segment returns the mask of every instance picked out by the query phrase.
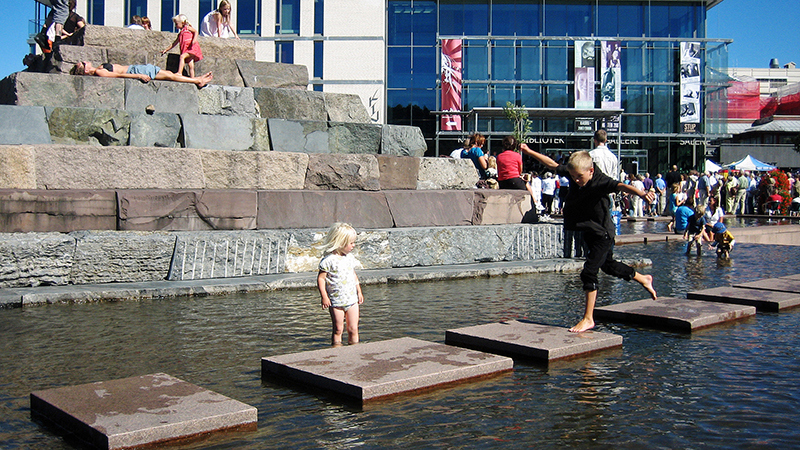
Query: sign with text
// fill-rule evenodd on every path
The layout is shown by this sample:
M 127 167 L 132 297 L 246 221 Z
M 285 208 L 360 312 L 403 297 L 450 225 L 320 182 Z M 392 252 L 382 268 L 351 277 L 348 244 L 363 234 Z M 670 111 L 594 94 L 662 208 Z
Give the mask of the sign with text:
M 595 46 L 594 41 L 575 41 L 574 62 L 575 62 L 574 77 L 574 97 L 576 109 L 593 109 L 595 106 Z

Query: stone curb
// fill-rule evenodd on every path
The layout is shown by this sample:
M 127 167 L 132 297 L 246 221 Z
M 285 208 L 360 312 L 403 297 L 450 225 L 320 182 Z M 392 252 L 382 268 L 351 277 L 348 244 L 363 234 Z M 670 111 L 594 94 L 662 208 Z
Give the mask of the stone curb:
M 291 274 L 279 274 L 231 279 L 212 279 L 189 281 L 171 281 L 136 283 L 115 283 L 72 286 L 50 286 L 27 288 L 10 288 L 0 290 L 0 308 L 10 308 L 65 303 L 86 303 L 108 301 L 141 300 L 163 298 L 216 296 L 238 293 L 263 292 L 282 289 L 305 289 L 316 288 L 316 274 L 312 272 Z M 583 266 L 583 259 L 553 259 L 547 260 L 502 262 L 411 268 L 363 270 L 359 272 L 360 282 L 365 285 L 434 281 L 554 272 L 579 271 Z M 623 260 L 628 264 L 639 267 L 653 264 L 649 259 Z

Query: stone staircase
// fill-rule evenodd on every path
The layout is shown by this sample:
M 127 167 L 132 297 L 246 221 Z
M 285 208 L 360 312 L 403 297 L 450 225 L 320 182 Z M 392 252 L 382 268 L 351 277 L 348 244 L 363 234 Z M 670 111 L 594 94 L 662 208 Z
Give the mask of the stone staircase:
M 366 265 L 372 267 L 465 263 L 483 260 L 532 259 L 552 255 L 562 238 L 559 232 L 548 231 L 545 244 L 530 241 L 536 234 L 520 223 L 531 205 L 526 191 L 473 190 L 478 175 L 469 160 L 423 157 L 427 145 L 418 127 L 373 124 L 357 95 L 308 91 L 308 70 L 302 66 L 255 61 L 252 41 L 200 38 L 205 57 L 195 71 L 214 71 L 214 83 L 201 89 L 189 84 L 25 72 L 14 73 L 0 82 L 0 234 L 0 266 L 8 276 L 0 276 L 0 286 L 98 282 L 92 276 L 75 274 L 76 266 L 85 274 L 104 271 L 103 281 L 140 281 L 314 270 L 313 257 L 292 257 L 308 252 L 296 242 L 311 243 L 314 231 L 337 221 L 346 221 L 360 229 L 377 230 L 385 246 L 392 240 L 378 229 L 404 229 L 414 237 L 408 242 L 424 242 L 431 230 L 468 225 L 517 225 L 504 240 L 526 243 L 506 246 L 481 255 L 467 248 L 484 230 L 467 233 L 459 245 L 429 248 L 432 252 L 417 259 L 397 256 Z M 59 67 L 65 72 L 76 62 L 151 63 L 174 70 L 176 55 L 162 57 L 159 52 L 173 41 L 175 34 L 93 26 L 87 30 L 84 47 L 62 47 Z M 221 232 L 225 230 L 240 234 L 196 237 L 162 232 Z M 70 261 L 69 277 L 62 274 L 57 260 Z M 70 235 L 32 235 L 19 240 L 19 233 L 66 233 Z M 31 275 L 46 260 L 54 269 Z M 86 258 L 100 247 L 107 259 Z M 228 248 L 228 256 L 214 255 L 214 249 Z M 281 234 L 277 237 L 264 237 L 270 229 Z M 532 250 L 545 245 L 550 251 Z

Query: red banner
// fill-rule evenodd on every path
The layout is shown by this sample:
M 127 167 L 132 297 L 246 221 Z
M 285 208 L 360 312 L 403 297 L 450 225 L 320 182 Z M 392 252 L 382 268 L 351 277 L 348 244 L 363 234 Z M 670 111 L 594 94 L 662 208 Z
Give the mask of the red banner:
M 450 39 L 444 39 L 442 43 L 441 72 L 442 111 L 461 111 L 462 75 L 462 40 Z M 462 115 L 441 115 L 441 131 L 462 131 Z

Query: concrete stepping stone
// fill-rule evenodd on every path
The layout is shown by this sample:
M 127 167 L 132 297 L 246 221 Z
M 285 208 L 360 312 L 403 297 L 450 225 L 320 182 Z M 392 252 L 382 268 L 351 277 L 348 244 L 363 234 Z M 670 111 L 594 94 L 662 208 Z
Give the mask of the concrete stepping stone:
M 667 297 L 663 297 L 656 300 L 648 299 L 595 308 L 595 318 L 636 324 L 690 332 L 697 329 L 754 315 L 756 311 L 754 306 L 736 305 Z
M 772 291 L 757 289 L 749 289 L 737 287 L 719 287 L 715 288 L 707 289 L 687 293 L 687 299 L 736 304 L 755 306 L 757 310 L 775 312 L 784 309 L 794 307 L 800 305 L 800 294 L 788 292 Z
M 118 449 L 155 444 L 225 430 L 255 430 L 257 425 L 257 409 L 251 406 L 163 373 L 156 373 L 142 376 L 32 392 L 30 396 L 32 417 L 74 435 L 94 448 L 107 449 Z
M 545 325 L 522 321 L 513 320 L 504 322 L 447 330 L 445 340 L 446 344 L 517 357 L 550 361 L 595 352 L 601 350 L 622 347 L 623 336 L 592 331 L 581 333 L 572 333 L 566 328 Z
M 293 381 L 324 389 L 362 402 L 437 386 L 512 370 L 514 361 L 509 358 L 411 338 L 401 338 L 391 340 L 375 342 L 262 358 L 262 377 Z
M 800 293 L 800 278 L 792 278 L 797 276 L 796 275 L 784 277 L 764 279 L 746 283 L 733 284 L 733 287 L 756 289 L 785 292 Z

